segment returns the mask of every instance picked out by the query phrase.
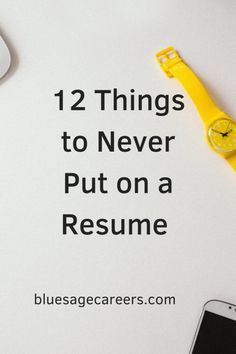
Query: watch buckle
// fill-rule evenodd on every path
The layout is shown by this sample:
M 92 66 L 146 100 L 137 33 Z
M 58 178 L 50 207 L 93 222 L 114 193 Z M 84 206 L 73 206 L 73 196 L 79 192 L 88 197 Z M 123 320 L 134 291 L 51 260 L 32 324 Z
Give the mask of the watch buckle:
M 179 55 L 177 51 L 175 50 L 173 46 L 170 46 L 165 49 L 160 51 L 157 53 L 156 54 L 156 58 L 162 69 L 166 74 L 169 78 L 173 77 L 173 76 L 169 69 L 174 65 L 182 61 L 182 59 Z

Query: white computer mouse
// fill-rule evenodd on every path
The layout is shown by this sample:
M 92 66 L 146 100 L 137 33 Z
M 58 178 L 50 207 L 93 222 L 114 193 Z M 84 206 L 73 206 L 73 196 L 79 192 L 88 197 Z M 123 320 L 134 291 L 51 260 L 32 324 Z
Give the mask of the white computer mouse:
M 6 74 L 10 67 L 11 61 L 11 57 L 10 52 L 5 42 L 1 36 L 0 37 L 0 79 Z

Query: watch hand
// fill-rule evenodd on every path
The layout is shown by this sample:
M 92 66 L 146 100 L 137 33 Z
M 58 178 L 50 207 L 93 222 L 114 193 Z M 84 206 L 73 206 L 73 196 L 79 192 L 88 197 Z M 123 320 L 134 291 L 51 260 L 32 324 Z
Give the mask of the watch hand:
M 232 132 L 233 130 L 234 129 L 230 129 L 230 130 L 225 132 L 225 133 L 222 134 L 223 137 L 228 136 L 228 134 Z
M 226 129 L 225 134 L 227 132 L 229 127 L 231 123 L 230 120 L 229 122 Z
M 212 128 L 212 132 L 213 131 L 219 134 L 223 135 L 224 133 L 221 132 L 217 130 Z

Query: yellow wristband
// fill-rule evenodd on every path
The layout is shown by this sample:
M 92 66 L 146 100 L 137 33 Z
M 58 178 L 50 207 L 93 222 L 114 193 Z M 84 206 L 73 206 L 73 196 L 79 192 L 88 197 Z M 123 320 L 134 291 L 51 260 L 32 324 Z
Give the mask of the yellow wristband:
M 207 129 L 207 140 L 211 148 L 227 160 L 234 170 L 236 171 L 236 122 L 220 109 L 211 98 L 204 86 L 193 71 L 183 61 L 177 52 L 173 47 L 169 47 L 156 54 L 156 57 L 161 67 L 168 77 L 172 78 L 173 77 L 177 78 L 182 84 L 194 102 Z
M 157 60 L 162 68 L 164 70 L 168 77 L 174 77 L 178 79 L 184 87 L 194 102 L 205 124 L 206 123 L 213 118 L 221 115 L 222 111 L 219 109 L 210 96 L 204 86 L 192 70 L 184 63 L 182 59 L 177 52 L 173 47 L 169 47 L 157 53 L 156 56 Z
M 231 166 L 236 173 L 236 152 L 235 154 L 230 156 L 226 158 L 227 161 Z

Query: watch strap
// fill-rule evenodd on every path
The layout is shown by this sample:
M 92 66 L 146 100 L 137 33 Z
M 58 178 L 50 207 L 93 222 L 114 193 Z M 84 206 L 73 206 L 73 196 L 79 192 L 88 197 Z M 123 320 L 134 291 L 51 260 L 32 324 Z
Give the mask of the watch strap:
M 231 155 L 228 157 L 226 159 L 236 173 L 236 152 L 232 155 Z
M 168 77 L 174 77 L 178 79 L 184 87 L 192 99 L 196 106 L 203 120 L 203 122 L 207 125 L 210 121 L 215 119 L 224 113 L 219 109 L 208 93 L 204 86 L 193 71 L 184 63 L 182 59 L 177 52 L 173 47 L 169 47 L 161 51 L 156 54 L 156 58 L 164 72 L 166 73 Z

